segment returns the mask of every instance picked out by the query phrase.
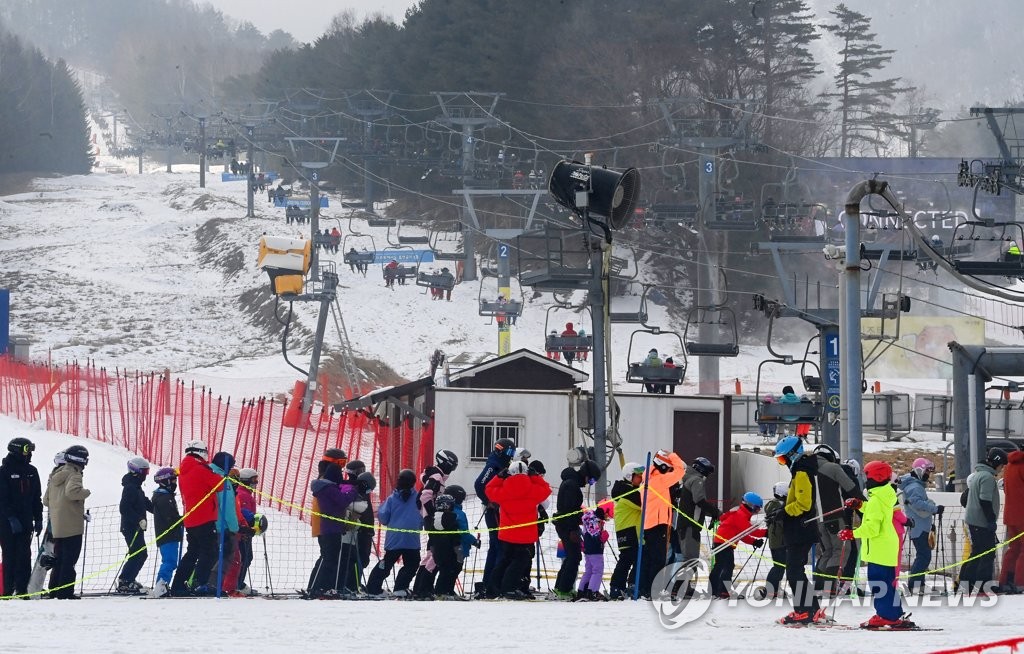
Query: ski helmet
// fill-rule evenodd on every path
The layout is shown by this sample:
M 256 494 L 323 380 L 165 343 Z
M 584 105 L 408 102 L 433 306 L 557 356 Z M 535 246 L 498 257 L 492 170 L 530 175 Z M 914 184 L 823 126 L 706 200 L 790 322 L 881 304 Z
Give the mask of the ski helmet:
M 691 467 L 695 469 L 698 473 L 705 477 L 709 476 L 715 472 L 716 468 L 714 464 L 710 460 L 705 457 L 698 457 L 692 462 Z
M 222 451 L 216 453 L 212 458 L 211 463 L 227 473 L 234 465 L 234 457 L 229 453 Z
M 671 470 L 672 470 L 672 462 L 667 451 L 663 450 L 658 450 L 653 459 L 652 466 L 662 474 L 665 474 Z
M 877 461 L 872 461 L 866 464 L 863 469 L 866 478 L 870 481 L 879 484 L 889 483 L 892 479 L 892 467 L 884 461 L 879 460 Z
M 336 463 L 343 469 L 348 461 L 347 453 L 343 450 L 339 448 L 329 448 L 322 454 L 322 461 L 326 461 Z
M 54 466 L 60 466 L 66 464 L 65 455 L 65 451 L 61 450 L 55 454 L 54 459 Z
M 415 486 L 416 480 L 416 476 L 413 470 L 409 469 L 402 469 L 398 474 L 396 481 L 396 487 L 400 490 L 410 490 Z
M 519 460 L 523 461 L 528 463 L 530 458 L 532 457 L 532 453 L 528 449 L 524 448 L 516 448 L 514 452 L 513 458 Z
M 763 499 L 757 493 L 751 492 L 746 492 L 743 496 L 741 502 L 750 510 L 755 513 L 761 510 L 763 506 Z
M 176 483 L 177 478 L 177 474 L 174 468 L 169 467 L 159 468 L 153 478 L 155 483 L 159 486 L 164 487 L 168 487 Z
M 935 464 L 928 459 L 921 457 L 915 459 L 912 465 L 912 473 L 919 479 L 924 479 L 926 475 L 927 475 L 935 470 Z
M 832 463 L 836 463 L 840 460 L 838 454 L 834 448 L 826 444 L 819 444 L 813 449 L 813 453 Z
M 372 491 L 376 488 L 376 479 L 372 473 L 363 471 L 356 478 L 357 485 L 361 488 L 364 493 L 368 493 Z
M 500 438 L 495 443 L 493 448 L 495 452 L 500 453 L 510 458 L 513 454 L 515 449 L 515 442 L 509 438 Z
M 434 503 L 435 511 L 441 512 L 445 511 L 449 511 L 453 509 L 455 504 L 454 497 L 444 492 L 443 494 L 439 495 L 434 498 Z
M 622 477 L 625 481 L 632 481 L 633 477 L 637 475 L 643 475 L 645 471 L 645 466 L 636 462 L 628 462 L 623 466 Z
M 780 464 L 787 465 L 793 460 L 795 460 L 798 456 L 803 454 L 803 444 L 800 438 L 796 436 L 786 436 L 776 444 L 775 455 Z
M 262 514 L 255 514 L 253 520 L 252 528 L 255 535 L 260 535 L 267 531 L 269 525 L 266 516 Z
M 136 456 L 131 458 L 127 461 L 127 467 L 129 472 L 136 475 L 145 476 L 149 475 L 150 466 L 149 462 L 143 457 Z
M 258 481 L 259 474 L 254 468 L 241 468 L 238 477 L 240 482 L 250 486 L 255 485 Z
M 788 489 L 789 485 L 786 481 L 781 481 L 775 483 L 773 487 L 773 494 L 775 498 L 780 500 L 786 498 L 788 494 Z
M 523 474 L 527 474 L 529 470 L 528 465 L 521 461 L 514 461 L 509 464 L 508 468 L 508 472 L 509 476 Z
M 450 450 L 442 449 L 435 454 L 435 459 L 437 467 L 445 474 L 451 474 L 458 466 L 459 461 L 457 455 Z
M 986 463 L 993 468 L 997 468 L 1006 465 L 1008 461 L 1008 455 L 1003 449 L 996 447 L 989 450 L 986 460 Z
M 84 467 L 88 464 L 89 452 L 83 445 L 73 445 L 65 450 L 64 458 L 67 463 L 72 463 Z
M 366 471 L 366 466 L 361 460 L 353 459 L 344 466 L 345 471 L 354 478 L 357 478 Z
M 587 459 L 581 465 L 579 471 L 580 476 L 583 483 L 582 485 L 595 483 L 601 476 L 601 470 L 599 465 L 593 460 Z
M 11 440 L 8 445 L 8 451 L 11 453 L 20 455 L 26 458 L 31 458 L 31 453 L 35 450 L 35 446 L 29 439 L 22 437 L 16 437 Z
M 444 494 L 450 495 L 456 505 L 461 505 L 465 500 L 467 496 L 466 490 L 461 485 L 451 485 L 446 487 Z
M 203 458 L 207 457 L 208 451 L 206 443 L 201 440 L 194 440 L 187 443 L 185 450 L 185 454 L 195 454 Z
M 852 472 L 854 476 L 859 478 L 861 474 L 861 466 L 859 462 L 855 459 L 851 458 L 852 459 L 847 459 L 844 463 Z

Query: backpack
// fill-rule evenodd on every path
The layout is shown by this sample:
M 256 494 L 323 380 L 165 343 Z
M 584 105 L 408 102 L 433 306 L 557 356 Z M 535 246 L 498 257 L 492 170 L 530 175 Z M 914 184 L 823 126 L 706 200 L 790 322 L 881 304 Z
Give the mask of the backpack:
M 960 496 L 960 505 L 964 508 L 966 508 L 968 504 L 969 489 L 965 489 Z

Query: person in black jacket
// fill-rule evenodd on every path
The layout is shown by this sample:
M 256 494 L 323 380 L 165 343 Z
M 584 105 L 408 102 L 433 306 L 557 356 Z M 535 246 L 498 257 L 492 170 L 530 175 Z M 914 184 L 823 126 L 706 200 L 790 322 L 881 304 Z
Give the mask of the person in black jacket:
M 720 510 L 707 498 L 706 487 L 707 478 L 717 470 L 714 464 L 705 457 L 697 457 L 687 469 L 680 483 L 678 498 L 678 506 L 681 514 L 676 517 L 676 537 L 683 560 L 693 565 L 699 557 L 700 549 L 701 530 L 707 521 L 712 523 L 720 518 Z M 685 584 L 684 597 L 689 598 L 693 593 L 693 586 L 690 582 L 692 578 L 692 568 L 687 568 L 681 577 L 675 581 L 672 591 L 672 597 L 676 596 Z
M 842 529 L 852 529 L 852 519 L 843 508 L 846 500 L 852 498 L 867 501 L 854 480 L 840 464 L 837 452 L 825 443 L 814 447 L 813 454 L 817 459 L 816 496 L 817 507 L 822 515 L 833 512 L 818 523 L 819 533 L 818 554 L 815 559 L 813 574 L 815 589 L 832 595 L 840 593 L 841 585 L 835 582 L 852 550 L 840 542 L 838 534 Z
M 783 536 L 786 549 L 786 578 L 792 594 L 794 610 L 779 621 L 785 624 L 807 624 L 820 621 L 824 616 L 821 611 L 817 596 L 808 580 L 804 569 L 811 549 L 818 541 L 818 528 L 816 519 L 819 515 L 815 502 L 818 457 L 814 456 L 805 456 L 801 439 L 795 436 L 787 436 L 776 444 L 775 455 L 780 464 L 788 467 L 792 474 L 783 509 L 766 518 L 771 521 L 781 520 L 783 525 Z
M 582 520 L 583 497 L 582 488 L 600 477 L 601 471 L 596 463 L 588 459 L 581 464 L 579 471 L 569 466 L 560 473 L 562 481 L 558 489 L 553 523 L 564 548 L 565 555 L 556 579 L 554 590 L 556 596 L 560 599 L 571 599 L 582 557 L 582 545 L 580 527 Z
M 25 595 L 28 591 L 28 585 L 32 570 L 31 551 L 31 538 L 33 530 L 38 537 L 42 530 L 42 516 L 41 487 L 38 470 L 30 463 L 35 444 L 25 438 L 19 437 L 11 440 L 8 445 L 8 453 L 0 467 L 0 549 L 3 561 L 3 590 L 8 595 Z
M 127 544 L 128 552 L 118 577 L 116 592 L 122 594 L 139 594 L 144 589 L 136 578 L 148 557 L 146 543 L 146 530 L 148 526 L 147 513 L 152 513 L 154 508 L 151 500 L 147 498 L 141 486 L 149 474 L 150 464 L 142 457 L 133 457 L 127 462 L 128 472 L 122 478 L 122 494 L 119 507 L 121 519 L 120 530 Z
M 153 597 L 162 597 L 166 595 L 178 562 L 179 553 L 184 536 L 184 527 L 175 496 L 177 485 L 177 474 L 173 468 L 166 467 L 159 469 L 153 478 L 158 487 L 153 493 L 152 500 L 154 519 L 154 529 L 157 537 L 156 544 L 160 552 L 161 562 L 157 575 L 157 581 L 152 592 Z

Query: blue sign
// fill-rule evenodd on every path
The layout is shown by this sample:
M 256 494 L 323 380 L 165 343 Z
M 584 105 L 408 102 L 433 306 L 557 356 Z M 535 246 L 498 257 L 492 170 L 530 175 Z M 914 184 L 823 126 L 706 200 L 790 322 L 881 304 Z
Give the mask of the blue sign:
M 704 165 L 704 172 L 708 174 L 712 174 L 714 171 L 714 162 L 712 161 L 707 161 Z
M 840 411 L 840 396 L 841 376 L 839 352 L 839 334 L 830 330 L 823 335 L 824 347 L 825 378 L 823 382 L 826 406 L 828 411 L 836 412 Z
M 311 207 L 311 201 L 307 198 L 303 199 L 299 199 L 292 197 L 280 197 L 274 196 L 274 206 L 278 208 L 285 208 L 289 206 L 295 206 L 303 209 L 307 209 Z M 320 208 L 329 208 L 328 198 L 326 195 L 320 195 Z
M 509 253 L 510 249 L 508 245 L 504 243 L 498 244 L 498 259 L 505 259 L 509 258 Z
M 435 262 L 433 250 L 386 250 L 384 251 L 374 251 L 374 263 L 387 263 L 394 260 L 400 263 L 431 263 Z
M 245 174 L 236 174 L 221 172 L 221 181 L 225 182 L 246 181 L 249 177 Z M 273 183 L 278 177 L 276 172 L 264 172 L 264 181 L 267 183 Z
M 0 355 L 8 351 L 9 343 L 9 317 L 10 293 L 8 289 L 0 289 Z

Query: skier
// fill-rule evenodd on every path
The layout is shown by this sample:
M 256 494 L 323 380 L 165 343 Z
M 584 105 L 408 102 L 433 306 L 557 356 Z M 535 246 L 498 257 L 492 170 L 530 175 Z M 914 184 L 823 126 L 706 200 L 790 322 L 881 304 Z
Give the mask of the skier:
M 501 555 L 502 542 L 499 540 L 497 531 L 499 515 L 499 506 L 489 499 L 486 490 L 487 484 L 501 471 L 507 468 L 515 451 L 515 442 L 508 438 L 500 438 L 496 442 L 474 484 L 474 489 L 484 508 L 483 518 L 488 531 L 488 547 L 482 579 L 474 590 L 477 599 L 487 599 L 488 589 L 497 585 L 497 581 L 492 580 L 493 571 Z
M 381 525 L 387 527 L 384 545 L 385 554 L 373 569 L 366 584 L 366 593 L 372 595 L 381 595 L 384 579 L 390 574 L 396 562 L 401 559 L 404 566 L 396 576 L 393 593 L 397 596 L 406 595 L 420 562 L 420 536 L 418 532 L 422 524 L 423 518 L 417 506 L 417 499 L 415 491 L 416 475 L 411 469 L 402 469 L 397 476 L 396 488 L 382 504 L 378 513 L 378 519 Z
M 755 599 L 775 598 L 785 594 L 781 584 L 786 566 L 786 551 L 784 539 L 782 519 L 776 519 L 784 506 L 788 490 L 788 482 L 777 482 L 773 487 L 773 499 L 766 504 L 764 509 L 766 517 L 768 544 L 771 552 L 772 562 L 766 581 L 766 586 L 755 591 Z M 767 519 L 768 516 L 774 516 L 771 520 Z
M 238 545 L 240 528 L 248 526 L 242 518 L 233 480 L 239 472 L 234 468 L 234 456 L 222 451 L 215 453 L 209 468 L 224 480 L 216 493 L 217 529 L 217 545 L 218 563 L 211 568 L 209 579 L 211 587 L 215 589 L 220 582 L 220 591 L 229 597 L 245 596 L 237 591 L 237 585 L 241 562 Z
M 706 498 L 706 480 L 717 468 L 705 457 L 697 457 L 686 470 L 683 476 L 678 502 L 680 513 L 676 518 L 678 526 L 676 532 L 684 563 L 688 566 L 672 589 L 672 594 L 677 595 L 681 587 L 685 584 L 684 598 L 692 597 L 693 589 L 689 582 L 700 551 L 701 531 L 706 520 L 713 522 L 719 519 L 720 512 L 716 506 Z
M 994 567 L 997 519 L 999 515 L 1000 501 L 996 478 L 1001 467 L 1008 462 L 1007 452 L 999 448 L 992 448 L 988 453 L 986 460 L 975 465 L 974 472 L 967 478 L 968 496 L 964 518 L 969 530 L 972 556 L 982 554 L 979 558 L 965 562 L 960 571 L 960 583 L 965 592 L 983 593 L 985 584 L 991 584 L 994 579 Z
M 847 499 L 847 505 L 862 511 L 862 523 L 856 530 L 844 529 L 839 534 L 840 539 L 846 541 L 858 538 L 864 541 L 862 558 L 867 564 L 867 577 L 876 614 L 860 626 L 865 629 L 905 630 L 916 628 L 915 624 L 904 617 L 901 604 L 901 597 L 895 582 L 899 558 L 899 538 L 893 523 L 893 513 L 897 500 L 896 491 L 891 482 L 893 472 L 891 466 L 883 461 L 871 461 L 864 466 L 868 499 L 864 504 L 857 498 Z
M 136 456 L 129 459 L 127 463 L 128 472 L 121 478 L 122 492 L 119 506 L 120 516 L 120 531 L 127 545 L 127 554 L 118 577 L 116 591 L 119 594 L 133 595 L 142 593 L 144 588 L 136 579 L 148 556 L 146 541 L 146 530 L 148 526 L 147 513 L 152 513 L 154 508 L 152 502 L 145 494 L 141 486 L 149 474 L 150 467 L 145 458 Z
M 171 594 L 175 596 L 206 595 L 209 590 L 207 583 L 218 556 L 217 517 L 217 491 L 225 478 L 213 471 L 205 458 L 208 452 L 205 442 L 195 439 L 186 445 L 185 454 L 179 466 L 179 482 L 184 508 L 184 523 L 187 543 L 185 552 L 180 561 L 172 583 Z
M 357 491 L 356 496 L 349 505 L 345 517 L 345 529 L 342 534 L 340 567 L 338 571 L 338 582 L 334 587 L 341 597 L 353 597 L 357 593 L 360 583 L 364 561 L 360 555 L 360 532 L 367 524 L 365 516 L 370 506 L 370 494 L 376 486 L 376 480 L 372 473 L 363 470 L 353 481 Z M 369 530 L 373 530 L 372 510 L 369 519 Z
M 944 507 L 937 505 L 928 498 L 926 486 L 936 465 L 922 456 L 913 462 L 911 472 L 899 478 L 899 487 L 904 497 L 904 505 L 912 520 L 909 537 L 915 548 L 915 557 L 908 576 L 908 586 L 911 593 L 924 589 L 924 572 L 928 569 L 931 562 L 932 554 L 929 538 L 932 533 L 933 516 L 942 514 Z
M 420 522 L 434 512 L 433 499 L 445 491 L 446 483 L 449 476 L 458 467 L 458 457 L 450 450 L 442 449 L 435 453 L 435 466 L 427 466 L 421 475 L 422 488 L 416 500 L 421 516 Z M 412 591 L 412 595 L 424 597 L 433 595 L 437 570 L 432 557 L 432 552 L 429 546 L 416 572 L 415 580 Z M 410 595 L 408 589 L 396 589 L 396 595 L 401 597 Z
M 248 595 L 259 594 L 245 583 L 246 577 L 253 558 L 253 538 L 257 533 L 257 507 L 255 497 L 252 490 L 259 484 L 258 472 L 252 468 L 242 468 L 238 474 L 238 481 L 235 490 L 242 516 L 248 526 L 240 529 L 239 546 L 240 565 L 236 590 Z
M 156 543 L 160 553 L 161 562 L 157 575 L 157 580 L 151 595 L 155 597 L 162 597 L 168 594 L 173 574 L 178 564 L 178 559 L 184 534 L 184 528 L 175 495 L 177 487 L 177 474 L 173 468 L 165 467 L 158 470 L 153 479 L 158 487 L 153 493 L 152 500 L 154 519 L 154 528 L 157 536 Z
M 9 442 L 7 455 L 0 466 L 0 547 L 3 563 L 3 591 L 7 596 L 26 595 L 32 570 L 31 547 L 32 531 L 38 537 L 42 530 L 42 491 L 38 471 L 31 463 L 34 445 L 28 438 L 16 437 Z
M 642 568 L 639 572 L 640 595 L 646 598 L 652 597 L 652 584 L 659 571 L 665 566 L 672 520 L 673 509 L 670 497 L 670 488 L 682 479 L 686 471 L 686 466 L 677 453 L 659 450 L 654 457 L 650 468 L 647 472 L 646 503 L 644 509 Z M 658 589 L 660 592 L 667 589 Z
M 999 586 L 1008 592 L 1012 590 L 1024 591 L 1024 556 L 1021 551 L 1024 546 L 1024 537 L 1016 538 L 1017 535 L 1024 531 L 1024 452 L 1015 451 L 1009 453 L 1008 460 L 1003 477 L 1004 481 L 1005 503 L 1003 521 L 1006 526 L 1006 539 L 1009 544 L 1002 560 L 999 582 Z
M 466 491 L 462 486 L 452 485 L 445 488 L 445 493 L 453 498 L 457 529 L 459 533 L 459 545 L 457 549 L 457 568 L 454 575 L 450 575 L 443 577 L 446 583 L 442 585 L 442 579 L 440 575 L 435 590 L 436 599 L 465 599 L 455 593 L 455 581 L 462 570 L 464 562 L 472 547 L 480 548 L 481 543 L 480 539 L 469 531 L 468 519 L 462 507 L 467 495 Z
M 423 528 L 428 533 L 427 546 L 429 551 L 433 552 L 433 559 L 437 573 L 437 586 L 446 596 L 454 594 L 454 587 L 459 568 L 457 551 L 461 548 L 459 535 L 455 533 L 458 529 L 458 519 L 456 514 L 454 497 L 445 492 L 434 496 L 434 510 L 422 519 Z M 429 600 L 435 599 L 435 590 L 432 586 L 429 590 L 418 590 L 416 599 Z
M 582 557 L 582 545 L 580 527 L 582 523 L 582 510 L 584 499 L 582 488 L 595 482 L 601 475 L 601 471 L 596 462 L 585 459 L 578 470 L 567 466 L 561 473 L 561 483 L 558 489 L 555 513 L 552 520 L 557 534 L 564 547 L 565 555 L 558 573 L 554 589 L 555 596 L 559 599 L 573 599 L 573 593 Z
M 367 492 L 363 498 L 365 505 L 362 511 L 352 520 L 362 526 L 356 527 L 355 542 L 357 558 L 361 571 L 369 566 L 370 556 L 373 546 L 373 540 L 375 536 L 374 521 L 374 512 L 371 495 Z M 346 465 L 345 470 L 349 479 L 357 484 L 361 475 L 366 472 L 366 465 L 361 461 L 357 459 L 351 461 Z
M 528 575 L 538 534 L 536 522 L 537 506 L 551 494 L 551 488 L 541 475 L 531 472 L 526 464 L 521 461 L 516 461 L 487 483 L 487 495 L 500 506 L 498 538 L 503 541 L 501 569 L 503 573 L 498 587 L 503 598 L 517 600 L 533 600 L 533 595 L 522 591 L 519 587 L 523 577 Z
M 42 504 L 48 507 L 50 524 L 54 540 L 54 567 L 49 588 L 51 597 L 57 599 L 81 599 L 73 592 L 76 579 L 75 567 L 81 553 L 85 519 L 84 503 L 91 491 L 84 488 L 82 479 L 84 467 L 88 464 L 89 452 L 83 445 L 73 445 L 65 450 L 65 464 L 57 467 L 51 472 Z
M 744 494 L 739 506 L 726 511 L 718 525 L 714 540 L 715 547 L 726 544 L 715 556 L 715 564 L 708 576 L 711 586 L 711 594 L 726 600 L 731 596 L 732 575 L 736 564 L 735 558 L 736 543 L 743 542 L 760 550 L 764 545 L 764 538 L 769 530 L 762 528 L 750 531 L 750 519 L 761 512 L 764 502 L 757 493 L 749 491 Z
M 787 491 L 786 502 L 780 515 L 774 516 L 775 521 L 781 517 L 786 548 L 786 577 L 792 594 L 794 610 L 779 621 L 785 624 L 807 624 L 826 620 L 825 612 L 819 606 L 818 599 L 807 579 L 804 568 L 810 551 L 817 540 L 817 510 L 813 501 L 816 495 L 817 457 L 804 455 L 803 442 L 798 436 L 786 436 L 776 444 L 775 454 L 779 464 L 787 466 L 792 476 Z
M 306 595 L 310 599 L 321 598 L 334 598 L 338 597 L 336 589 L 341 556 L 342 536 L 347 526 L 342 522 L 352 501 L 356 498 L 358 491 L 354 483 L 344 480 L 344 474 L 340 466 L 333 462 L 328 462 L 320 467 L 320 476 L 311 482 L 310 489 L 318 504 L 320 519 L 317 538 L 320 551 L 320 555 L 314 566 Z
M 636 549 L 639 545 L 641 495 L 639 487 L 642 482 L 645 468 L 641 463 L 629 462 L 623 468 L 622 478 L 614 483 L 610 493 L 615 501 L 614 509 L 615 517 L 616 541 L 619 552 L 619 557 L 611 577 L 609 598 L 613 600 L 626 600 L 627 584 L 635 583 Z
M 849 548 L 843 547 L 836 534 L 843 529 L 851 528 L 852 524 L 844 511 L 839 511 L 823 518 L 818 525 L 818 551 L 813 572 L 815 590 L 834 595 L 840 593 L 840 584 L 836 583 L 844 562 L 843 557 L 849 555 Z M 845 500 L 851 498 L 865 499 L 861 494 L 857 485 L 840 465 L 838 453 L 829 445 L 821 444 L 814 448 L 813 453 L 817 460 L 816 493 L 817 510 L 823 515 L 843 508 Z
M 605 500 L 592 510 L 588 509 L 583 512 L 581 524 L 585 569 L 580 581 L 576 600 L 581 601 L 608 601 L 607 597 L 600 592 L 604 568 L 604 546 L 609 536 L 604 527 L 606 519 L 612 519 L 614 511 L 613 505 L 609 500 Z

